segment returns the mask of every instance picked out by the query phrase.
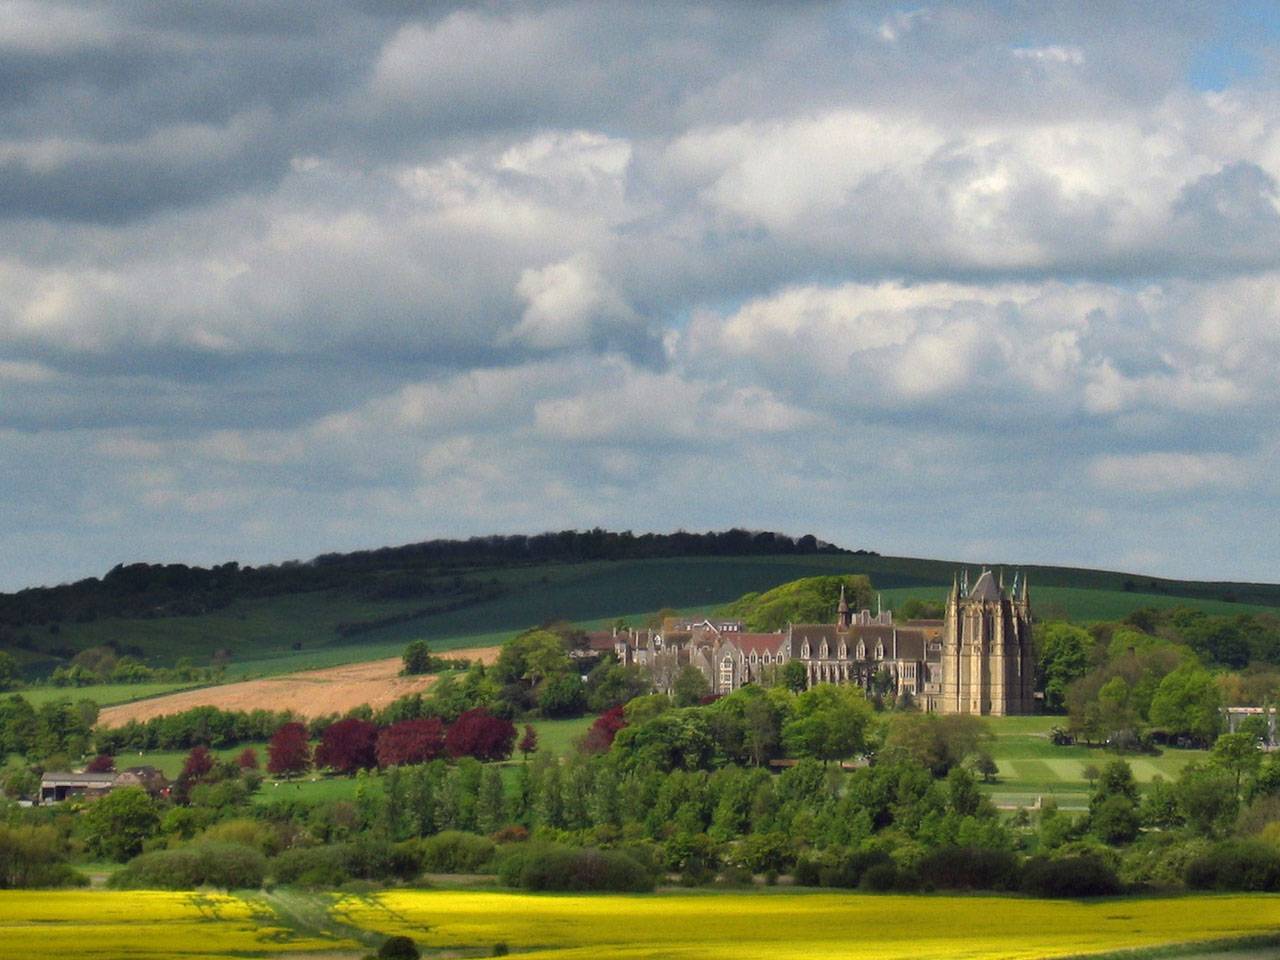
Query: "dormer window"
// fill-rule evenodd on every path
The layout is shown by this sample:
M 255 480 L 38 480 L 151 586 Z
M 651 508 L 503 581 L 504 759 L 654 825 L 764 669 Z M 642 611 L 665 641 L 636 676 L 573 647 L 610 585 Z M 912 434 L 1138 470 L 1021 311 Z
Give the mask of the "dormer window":
M 806 658 L 810 658 L 810 646 L 807 640 L 802 644 L 802 657 Z
M 767 665 L 772 664 L 772 657 L 771 653 L 767 652 L 764 654 L 764 658 L 763 662 Z
M 839 659 L 847 659 L 848 654 L 846 644 L 842 642 L 839 649 Z
M 820 651 L 820 657 L 824 659 L 828 657 L 829 653 L 827 643 L 824 641 L 821 646 Z
M 876 646 L 876 659 L 880 660 L 884 659 L 884 647 L 882 642 L 878 642 Z
M 860 660 L 866 659 L 866 651 L 865 644 L 861 641 L 859 641 L 856 650 L 856 658 Z
M 757 653 L 753 650 L 750 655 L 750 660 L 753 665 L 758 662 Z

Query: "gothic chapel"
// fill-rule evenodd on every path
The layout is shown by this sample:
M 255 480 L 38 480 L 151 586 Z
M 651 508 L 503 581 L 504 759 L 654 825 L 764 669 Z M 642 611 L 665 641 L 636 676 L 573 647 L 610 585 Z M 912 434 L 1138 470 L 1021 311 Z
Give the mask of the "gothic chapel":
M 895 624 L 889 612 L 851 611 L 842 593 L 835 624 L 791 624 L 775 633 L 749 633 L 741 620 L 668 618 L 660 631 L 615 632 L 609 639 L 621 664 L 640 663 L 650 668 L 656 689 L 668 692 L 678 672 L 688 664 L 702 671 L 714 693 L 724 694 L 769 677 L 793 659 L 804 664 L 809 683 L 854 683 L 866 688 L 888 682 L 890 696 L 906 696 L 932 712 L 998 716 L 1034 713 L 1034 661 L 1029 594 L 1025 578 L 1006 593 L 1002 579 L 985 569 L 970 589 L 967 573 L 953 581 L 942 620 L 914 620 Z

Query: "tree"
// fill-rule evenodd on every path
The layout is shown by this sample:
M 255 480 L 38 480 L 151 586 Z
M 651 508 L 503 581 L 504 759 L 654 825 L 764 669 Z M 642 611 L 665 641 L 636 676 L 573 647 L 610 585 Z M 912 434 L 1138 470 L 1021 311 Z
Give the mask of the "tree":
M 983 742 L 991 738 L 989 727 L 981 718 L 962 714 L 945 715 L 912 713 L 897 713 L 892 716 L 885 746 L 898 748 L 925 767 L 936 777 L 942 777 L 976 751 Z
M 196 745 L 191 748 L 185 760 L 180 776 L 185 780 L 199 779 L 208 775 L 214 766 L 215 759 L 206 745 Z
M 545 676 L 567 670 L 569 665 L 562 639 L 552 632 L 542 629 L 533 629 L 517 635 L 505 644 L 493 669 L 498 682 L 502 684 L 521 681 L 535 684 Z
M 428 642 L 422 638 L 409 642 L 402 655 L 403 665 L 403 673 L 407 675 L 417 675 L 429 673 L 434 669 L 434 662 Z
M 1045 693 L 1045 709 L 1052 712 L 1063 712 L 1066 707 L 1066 695 L 1069 685 L 1087 673 L 1095 646 L 1092 636 L 1085 630 L 1064 622 L 1051 622 L 1038 631 L 1037 686 Z
M 624 711 L 624 707 L 620 705 L 602 713 L 587 731 L 579 747 L 580 752 L 590 754 L 601 754 L 609 752 L 617 734 L 628 726 Z
M 516 736 L 515 727 L 510 721 L 495 717 L 481 707 L 463 712 L 448 729 L 445 739 L 446 750 L 451 757 L 457 758 L 467 756 L 483 761 L 493 761 L 505 759 L 510 756 Z
M 1249 734 L 1237 732 L 1221 734 L 1214 745 L 1210 758 L 1210 762 L 1230 772 L 1234 778 L 1235 792 L 1239 797 L 1242 778 L 1245 774 L 1254 774 L 1260 769 L 1263 754 L 1258 750 L 1256 738 Z
M 290 777 L 310 770 L 312 762 L 311 753 L 305 726 L 297 721 L 283 724 L 269 742 L 267 771 L 273 775 Z
M 546 677 L 538 687 L 538 703 L 542 716 L 550 718 L 567 718 L 581 715 L 586 707 L 587 701 L 586 690 L 579 676 L 573 673 L 565 672 Z
M 115 757 L 108 753 L 103 753 L 98 755 L 86 766 L 85 771 L 89 773 L 103 773 L 115 771 Z
M 358 770 L 371 768 L 377 765 L 376 747 L 378 736 L 378 727 L 372 722 L 353 717 L 349 717 L 326 726 L 315 752 L 314 760 L 317 767 L 327 767 L 347 775 L 352 775 Z
M 1222 697 L 1211 673 L 1192 662 L 1185 662 L 1162 679 L 1151 702 L 1150 717 L 1152 725 L 1163 727 L 1176 734 L 1184 734 L 1206 743 L 1213 740 L 1221 726 L 1220 708 Z
M 820 684 L 795 697 L 790 718 L 784 722 L 782 730 L 783 743 L 790 755 L 797 757 L 811 757 L 825 761 L 844 759 L 860 753 L 866 749 L 868 731 L 874 716 L 873 708 L 865 699 L 860 687 Z
M 686 664 L 681 669 L 672 684 L 672 697 L 677 707 L 688 707 L 696 704 L 711 693 L 711 687 L 702 671 L 692 664 Z
M 10 654 L 4 651 L 0 651 L 0 691 L 18 683 L 21 675 L 16 662 Z
M 794 693 L 801 693 L 808 688 L 808 674 L 805 664 L 799 660 L 790 660 L 782 667 L 781 676 L 782 682 L 787 689 Z
M 92 803 L 84 814 L 82 825 L 87 851 L 94 856 L 123 863 L 140 853 L 144 842 L 156 833 L 160 820 L 154 801 L 141 787 L 131 786 L 113 791 Z
M 530 755 L 536 752 L 538 745 L 538 737 L 535 728 L 530 724 L 525 724 L 523 735 L 518 744 L 517 748 L 522 754 L 523 758 L 527 761 Z
M 236 765 L 243 771 L 257 770 L 259 767 L 259 760 L 256 751 L 251 747 L 246 747 L 236 758 Z
M 445 730 L 442 721 L 435 716 L 400 721 L 379 732 L 375 748 L 377 763 L 381 767 L 426 763 L 443 755 Z

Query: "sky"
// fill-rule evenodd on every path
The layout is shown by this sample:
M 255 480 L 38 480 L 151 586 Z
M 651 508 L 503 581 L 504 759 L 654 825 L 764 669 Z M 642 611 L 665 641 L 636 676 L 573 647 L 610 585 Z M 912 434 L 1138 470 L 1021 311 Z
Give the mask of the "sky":
M 438 0 L 0 0 L 0 590 L 71 581 L 129 562 L 268 563 L 434 538 L 600 527 L 637 532 L 761 528 L 892 554 L 992 563 L 1056 563 L 1189 578 L 1276 581 L 1280 491 L 1280 20 L 1269 3 L 906 3 L 728 0 Z

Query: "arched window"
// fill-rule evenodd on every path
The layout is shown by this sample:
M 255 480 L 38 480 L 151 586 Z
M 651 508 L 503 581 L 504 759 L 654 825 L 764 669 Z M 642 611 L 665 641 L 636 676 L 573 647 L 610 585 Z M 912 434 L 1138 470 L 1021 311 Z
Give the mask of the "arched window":
M 856 658 L 860 660 L 866 660 L 866 651 L 864 641 L 859 640 L 856 650 Z
M 842 641 L 839 650 L 839 658 L 843 660 L 848 658 L 848 654 L 847 649 L 847 645 Z
M 801 653 L 802 657 L 806 658 L 810 658 L 810 647 L 807 639 L 803 644 Z
M 820 658 L 825 659 L 829 656 L 828 646 L 825 641 L 821 644 L 820 653 Z
M 877 642 L 876 649 L 876 660 L 884 660 L 884 647 L 882 642 Z

